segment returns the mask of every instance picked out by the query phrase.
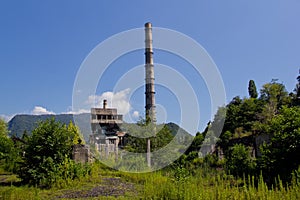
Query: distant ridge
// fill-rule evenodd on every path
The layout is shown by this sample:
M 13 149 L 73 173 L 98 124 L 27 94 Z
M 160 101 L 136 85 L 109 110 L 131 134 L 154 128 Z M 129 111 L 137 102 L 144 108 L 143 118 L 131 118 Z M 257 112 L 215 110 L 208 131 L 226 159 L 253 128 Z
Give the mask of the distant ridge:
M 11 136 L 13 135 L 18 137 L 22 137 L 23 134 L 26 130 L 27 134 L 31 134 L 32 131 L 37 125 L 40 121 L 44 121 L 48 119 L 55 118 L 55 120 L 60 122 L 64 124 L 69 124 L 70 122 L 74 123 L 74 116 L 77 116 L 75 117 L 78 123 L 83 122 L 87 122 L 88 125 L 90 118 L 90 114 L 86 113 L 87 114 L 80 114 L 76 115 L 70 114 L 47 115 L 30 115 L 22 114 L 14 116 L 8 123 L 8 127 Z M 87 127 L 83 125 L 79 127 L 81 127 L 81 131 L 85 138 L 85 140 L 87 140 L 90 133 L 90 127 Z
M 30 115 L 22 114 L 14 116 L 8 123 L 8 128 L 10 132 L 10 136 L 13 136 L 22 137 L 22 136 L 26 130 L 27 134 L 31 134 L 32 130 L 37 126 L 40 121 L 44 121 L 48 119 L 55 118 L 55 120 L 60 122 L 64 124 L 68 124 L 71 122 L 75 124 L 74 119 L 76 120 L 76 124 L 78 124 L 83 135 L 85 140 L 88 142 L 89 138 L 90 133 L 91 134 L 90 120 L 90 116 L 89 112 L 84 114 L 79 114 L 75 115 L 71 114 L 46 115 Z M 192 137 L 189 133 L 179 126 L 176 124 L 171 122 L 166 124 L 165 124 L 171 131 L 171 135 L 176 135 Z M 125 129 L 126 129 L 133 124 L 127 123 L 123 123 L 125 124 L 121 127 Z

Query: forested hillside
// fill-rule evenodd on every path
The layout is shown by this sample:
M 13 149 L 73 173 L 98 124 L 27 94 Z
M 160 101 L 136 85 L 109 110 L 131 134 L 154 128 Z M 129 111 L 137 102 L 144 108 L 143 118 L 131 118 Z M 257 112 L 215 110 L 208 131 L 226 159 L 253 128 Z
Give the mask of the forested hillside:
M 300 75 L 297 78 L 298 83 L 293 91 L 288 92 L 283 84 L 275 80 L 263 85 L 258 93 L 254 81 L 250 79 L 248 87 L 249 97 L 234 97 L 230 103 L 223 107 L 220 107 L 214 119 L 203 133 L 197 133 L 190 148 L 187 156 L 195 155 L 206 142 L 204 138 L 217 141 L 213 156 L 214 163 L 222 163 L 220 166 L 233 175 L 242 177 L 244 175 L 259 175 L 261 172 L 267 181 L 272 184 L 279 175 L 283 181 L 291 181 L 294 170 L 299 170 L 300 162 Z M 219 134 L 215 131 L 224 124 L 219 138 L 215 137 Z

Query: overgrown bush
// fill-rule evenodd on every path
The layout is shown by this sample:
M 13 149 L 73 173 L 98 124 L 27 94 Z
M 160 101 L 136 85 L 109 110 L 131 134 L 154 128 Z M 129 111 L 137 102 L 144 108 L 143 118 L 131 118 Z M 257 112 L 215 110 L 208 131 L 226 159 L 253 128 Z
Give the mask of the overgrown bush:
M 65 125 L 55 121 L 54 118 L 40 123 L 33 131 L 31 136 L 29 137 L 24 150 L 25 153 L 24 160 L 18 173 L 23 182 L 42 187 L 50 187 L 59 181 L 72 179 L 81 177 L 89 171 L 79 164 L 74 163 L 71 159 L 72 148 L 74 143 L 74 138 L 78 138 L 79 132 L 73 131 L 78 129 L 70 129 Z
M 234 146 L 229 149 L 229 152 L 226 159 L 226 168 L 227 172 L 233 175 L 238 176 L 248 175 L 254 173 L 255 169 L 255 162 L 251 157 L 248 148 L 246 147 L 242 144 L 235 144 Z
M 1 118 L 0 120 L 0 167 L 7 171 L 11 172 L 15 172 L 16 169 L 18 165 L 19 164 L 17 163 L 21 161 L 20 155 L 20 151 L 19 149 L 15 147 L 15 144 L 13 140 L 8 136 L 8 132 L 7 125 Z

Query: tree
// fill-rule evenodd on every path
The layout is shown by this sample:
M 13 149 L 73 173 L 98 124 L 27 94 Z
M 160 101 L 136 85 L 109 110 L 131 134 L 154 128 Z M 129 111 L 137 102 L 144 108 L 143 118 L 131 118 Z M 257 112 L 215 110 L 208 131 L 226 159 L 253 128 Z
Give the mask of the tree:
M 296 93 L 298 98 L 300 98 L 300 71 L 299 69 L 299 74 L 297 78 L 298 84 L 297 82 L 296 89 Z
M 248 92 L 250 97 L 253 98 L 257 98 L 258 95 L 255 83 L 253 80 L 250 80 L 248 86 Z
M 207 131 L 202 132 L 204 133 L 197 132 L 195 137 L 194 137 L 192 142 L 188 149 L 186 150 L 185 154 L 189 154 L 191 152 L 196 152 L 198 153 L 204 140 L 205 136 Z
M 129 151 L 139 153 L 146 153 L 147 138 L 151 138 L 151 152 L 152 152 L 161 148 L 168 144 L 173 138 L 173 134 L 172 136 L 170 129 L 165 125 L 161 125 L 163 126 L 154 136 L 153 131 L 155 125 L 151 124 L 151 123 L 147 125 L 143 121 L 139 121 L 137 125 L 138 126 L 132 126 L 129 131 L 130 135 L 127 139 L 127 143 L 125 148 Z
M 229 131 L 233 133 L 236 128 L 240 126 L 241 111 L 242 99 L 241 100 L 239 96 L 235 97 L 234 97 L 230 103 L 226 106 L 226 119 L 224 124 L 224 128 L 222 133 L 221 136 L 222 138 L 222 134 L 223 134 L 227 131 Z
M 52 119 L 41 122 L 38 125 L 32 132 L 32 134 L 28 139 L 25 149 L 25 155 L 24 162 L 19 171 L 19 175 L 25 183 L 29 183 L 35 185 L 49 187 L 58 180 L 62 178 L 73 178 L 77 176 L 77 174 L 72 172 L 74 167 L 76 167 L 74 163 L 71 159 L 72 148 L 74 143 L 74 138 L 76 138 L 77 131 L 74 131 L 74 127 L 71 123 L 69 128 L 64 124 L 57 122 L 52 117 Z M 72 171 L 69 174 L 68 171 Z
M 155 151 L 158 150 L 163 147 L 170 143 L 170 142 L 173 138 L 173 135 L 172 135 L 170 130 L 165 124 L 161 130 L 159 130 L 159 131 L 156 135 L 151 141 L 152 143 L 151 147 L 151 151 Z
M 294 93 L 290 93 L 290 95 L 293 101 L 293 105 L 299 106 L 300 104 L 300 75 L 297 77 L 297 82 L 296 86 L 294 90 Z M 300 70 L 299 69 L 299 74 L 300 74 Z
M 284 105 L 288 105 L 291 103 L 291 99 L 286 90 L 284 85 L 283 84 L 273 81 L 270 83 L 264 84 L 261 90 L 261 94 L 260 99 L 261 100 L 265 102 L 265 104 L 262 111 L 260 115 L 260 121 L 264 123 L 265 123 L 272 119 L 278 112 L 280 108 Z
M 247 131 L 251 132 L 252 130 L 253 123 L 258 120 L 258 113 L 261 113 L 264 105 L 264 104 L 265 103 L 258 99 L 251 98 L 249 99 L 243 99 L 243 101 L 240 107 L 240 127 L 243 127 L 244 131 L 249 132 Z
M 227 109 L 224 107 L 219 107 L 216 114 L 215 113 L 214 119 L 211 124 L 211 125 L 208 130 L 208 131 L 212 131 L 214 136 L 219 137 L 221 134 L 222 133 L 225 122 L 226 115 Z
M 273 81 L 270 83 L 265 84 L 262 86 L 260 99 L 261 99 L 271 104 L 274 104 L 274 106 L 279 106 L 275 108 L 277 108 L 281 106 L 281 105 L 285 105 L 288 101 L 288 93 L 286 90 L 284 85 L 283 84 Z
M 300 107 L 289 107 L 284 106 L 280 111 L 280 113 L 270 120 L 269 124 L 264 124 L 265 128 L 264 129 L 266 134 L 269 134 L 271 138 L 269 143 L 264 145 L 261 150 L 262 150 L 262 155 L 259 159 L 260 166 L 265 176 L 274 177 L 278 175 L 285 180 L 290 180 L 292 171 L 298 169 L 300 162 L 299 158 L 300 156 Z
M 71 135 L 72 138 L 73 136 L 73 144 L 85 144 L 85 141 L 83 136 L 81 132 L 80 131 L 79 127 L 75 125 L 70 121 L 70 123 L 69 123 L 67 128 Z
M 0 118 L 0 137 L 7 137 L 8 131 L 6 122 Z
M 15 157 L 15 153 L 13 141 L 8 136 L 7 124 L 6 123 L 4 120 L 0 119 L 0 165 L 6 170 L 11 171 L 13 170 L 11 166 L 13 165 L 13 158 Z
M 224 124 L 224 128 L 220 137 L 221 141 L 223 139 L 223 135 L 227 131 L 228 131 L 233 134 L 237 132 L 242 133 L 251 133 L 253 125 L 258 119 L 259 114 L 264 106 L 265 102 L 259 99 L 252 98 L 248 98 L 240 99 L 240 97 L 234 97 L 232 101 L 226 106 L 226 119 Z
M 234 175 L 239 176 L 250 174 L 254 172 L 255 166 L 255 162 L 251 159 L 248 148 L 246 147 L 242 144 L 236 144 L 228 150 L 231 152 L 229 153 L 226 162 L 226 168 L 229 173 Z

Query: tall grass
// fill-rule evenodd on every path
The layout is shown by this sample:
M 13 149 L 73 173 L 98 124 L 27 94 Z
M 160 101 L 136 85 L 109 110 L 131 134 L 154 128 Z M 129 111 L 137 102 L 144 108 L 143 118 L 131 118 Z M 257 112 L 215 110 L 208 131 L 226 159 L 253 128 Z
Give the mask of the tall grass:
M 160 173 L 153 173 L 146 181 L 142 193 L 143 199 L 238 199 L 236 200 L 244 199 L 248 200 L 253 199 L 300 199 L 300 187 L 299 183 L 291 183 L 291 185 L 284 187 L 281 181 L 279 180 L 277 185 L 269 189 L 267 185 L 263 180 L 261 175 L 257 184 L 254 177 L 250 177 L 246 180 L 236 179 L 230 176 L 219 174 L 209 177 L 204 177 L 200 169 L 195 175 L 183 180 L 177 180 L 164 176 Z
M 82 190 L 86 188 L 92 188 L 101 183 L 103 177 L 118 177 L 135 185 L 136 192 L 136 196 L 129 196 L 119 197 L 119 199 L 207 199 L 235 199 L 239 200 L 262 199 L 272 200 L 283 199 L 300 199 L 300 184 L 296 176 L 291 183 L 285 187 L 279 178 L 275 186 L 269 187 L 263 180 L 262 176 L 258 177 L 247 177 L 243 179 L 237 179 L 230 175 L 226 175 L 223 171 L 211 170 L 200 168 L 191 173 L 183 168 L 164 170 L 156 172 L 139 174 L 127 173 L 113 170 L 104 166 L 99 163 L 96 163 L 91 166 L 91 173 L 87 176 L 73 181 L 67 185 L 52 188 L 47 190 L 24 186 L 20 187 L 12 186 L 0 186 L 0 199 L 16 199 L 21 200 L 26 199 L 54 199 L 65 192 L 70 190 L 74 191 L 78 190 Z M 94 199 L 114 199 L 114 197 L 98 197 Z

